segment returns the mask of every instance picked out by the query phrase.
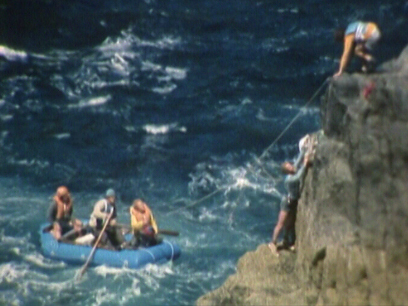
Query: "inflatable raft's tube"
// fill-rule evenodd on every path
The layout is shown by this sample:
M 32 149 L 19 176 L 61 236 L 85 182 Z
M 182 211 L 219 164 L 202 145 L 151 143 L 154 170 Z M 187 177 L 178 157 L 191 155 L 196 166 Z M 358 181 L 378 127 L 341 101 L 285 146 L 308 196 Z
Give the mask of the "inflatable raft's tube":
M 117 251 L 98 248 L 95 252 L 90 265 L 105 265 L 115 267 L 125 267 L 137 269 L 144 266 L 149 263 L 154 263 L 158 264 L 177 259 L 181 253 L 180 247 L 173 243 L 163 239 L 163 242 L 157 245 L 151 247 L 134 250 L 126 250 Z M 84 264 L 93 248 L 90 246 L 78 245 L 60 242 L 59 242 L 48 232 L 42 231 L 50 224 L 42 224 L 40 231 L 40 239 L 42 251 L 45 256 L 50 258 L 57 259 L 70 263 L 77 264 Z

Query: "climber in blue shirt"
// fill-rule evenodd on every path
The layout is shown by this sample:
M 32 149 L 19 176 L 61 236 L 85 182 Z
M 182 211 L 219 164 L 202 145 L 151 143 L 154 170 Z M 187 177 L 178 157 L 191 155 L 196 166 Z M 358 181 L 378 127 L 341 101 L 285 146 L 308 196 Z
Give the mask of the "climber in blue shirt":
M 282 172 L 286 174 L 284 184 L 287 191 L 287 195 L 283 196 L 281 201 L 278 221 L 274 229 L 271 242 L 269 246 L 273 252 L 277 254 L 277 238 L 284 227 L 287 233 L 293 230 L 296 214 L 298 201 L 301 194 L 301 190 L 306 173 L 307 168 L 309 165 L 309 153 L 306 153 L 306 150 L 302 150 L 294 164 L 285 161 L 282 165 Z

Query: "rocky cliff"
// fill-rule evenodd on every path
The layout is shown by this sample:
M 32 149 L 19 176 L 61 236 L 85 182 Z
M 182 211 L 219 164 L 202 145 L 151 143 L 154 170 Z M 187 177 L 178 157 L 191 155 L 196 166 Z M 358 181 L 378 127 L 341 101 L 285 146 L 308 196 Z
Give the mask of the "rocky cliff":
M 408 46 L 399 58 L 382 65 L 376 73 L 366 75 L 355 73 L 330 80 L 327 90 L 322 98 L 321 121 L 324 135 L 320 136 L 313 165 L 308 172 L 298 209 L 296 254 L 285 252 L 278 258 L 273 256 L 266 245 L 260 245 L 256 251 L 245 254 L 238 262 L 236 274 L 230 276 L 222 287 L 205 295 L 197 301 L 198 305 L 401 305 L 408 305 Z

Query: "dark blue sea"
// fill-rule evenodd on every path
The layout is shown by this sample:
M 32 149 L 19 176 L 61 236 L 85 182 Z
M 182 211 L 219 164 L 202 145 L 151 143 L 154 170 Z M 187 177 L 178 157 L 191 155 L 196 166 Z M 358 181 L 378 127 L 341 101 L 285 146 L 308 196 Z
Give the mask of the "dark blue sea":
M 243 0 L 227 1 L 203 0 L 2 0 L 0 8 L 0 305 L 192 305 L 199 296 L 220 286 L 234 271 L 239 257 L 270 239 L 279 208 L 279 199 L 284 191 L 278 165 L 283 161 L 294 158 L 298 150 L 298 140 L 305 134 L 319 129 L 319 97 L 307 104 L 315 92 L 337 70 L 342 47 L 333 41 L 333 30 L 357 19 L 377 21 L 384 35 L 376 54 L 379 63 L 397 56 L 408 42 L 408 1 Z M 114 188 L 118 195 L 119 221 L 129 223 L 128 208 L 134 198 L 143 197 L 153 210 L 160 227 L 181 232 L 179 237 L 167 237 L 182 247 L 182 255 L 177 261 L 160 266 L 150 265 L 140 270 L 120 269 L 103 266 L 90 268 L 79 282 L 73 280 L 79 267 L 48 259 L 42 255 L 38 232 L 56 188 L 60 185 L 67 185 L 74 198 L 75 217 L 88 218 L 96 201 L 101 198 L 107 188 Z M 299 119 L 265 152 L 296 115 Z M 358 63 L 353 62 L 350 69 L 358 68 Z

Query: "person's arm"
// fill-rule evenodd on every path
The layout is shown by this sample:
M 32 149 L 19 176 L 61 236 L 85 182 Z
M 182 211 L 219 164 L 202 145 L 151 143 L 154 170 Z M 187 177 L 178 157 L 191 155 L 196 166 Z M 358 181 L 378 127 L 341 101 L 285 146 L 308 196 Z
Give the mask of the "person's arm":
M 306 166 L 303 164 L 294 176 L 293 179 L 295 180 L 299 180 L 299 181 L 303 180 L 306 173 Z
M 355 35 L 353 34 L 348 34 L 350 35 L 346 35 L 344 39 L 344 49 L 340 62 L 339 71 L 333 76 L 336 77 L 342 74 L 347 66 L 353 52 L 354 40 Z
M 56 204 L 56 208 L 57 210 L 55 219 L 58 220 L 64 217 L 64 204 L 61 200 L 56 194 L 53 199 L 54 200 Z
M 110 226 L 116 226 L 117 224 L 117 222 L 116 218 L 114 218 L 112 217 L 109 223 Z
M 47 214 L 48 219 L 52 224 L 56 219 L 57 211 L 57 207 L 55 202 L 53 202 L 48 209 Z
M 306 171 L 309 165 L 309 154 L 306 154 L 304 158 L 303 163 L 301 167 L 292 177 L 292 181 L 299 181 L 302 186 L 306 173 Z
M 154 230 L 155 234 L 159 233 L 158 232 L 158 228 L 157 223 L 152 213 L 150 213 L 151 219 L 150 217 L 150 222 L 152 227 Z
M 286 176 L 285 181 L 285 187 L 288 193 L 289 198 L 294 199 L 298 199 L 300 196 L 301 187 L 304 176 L 306 172 L 305 170 L 306 168 L 303 164 L 301 167 L 295 174 Z
M 299 169 L 299 165 L 303 162 L 303 159 L 305 155 L 305 150 L 301 150 L 294 164 L 294 166 L 297 172 L 297 169 Z

